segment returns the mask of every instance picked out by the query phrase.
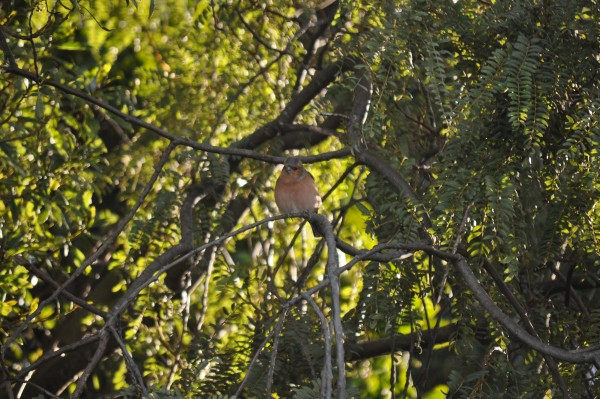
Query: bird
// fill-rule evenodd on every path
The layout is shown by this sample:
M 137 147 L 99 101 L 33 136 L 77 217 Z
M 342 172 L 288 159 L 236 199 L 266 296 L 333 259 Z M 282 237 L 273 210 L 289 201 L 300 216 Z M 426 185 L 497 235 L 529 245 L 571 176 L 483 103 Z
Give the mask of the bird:
M 318 188 L 312 175 L 304 167 L 300 159 L 296 157 L 290 157 L 285 160 L 283 168 L 275 186 L 275 200 L 280 212 L 285 213 L 308 211 L 312 211 L 317 212 L 322 203 L 321 195 L 319 195 Z M 318 228 L 311 224 L 314 237 L 323 237 Z

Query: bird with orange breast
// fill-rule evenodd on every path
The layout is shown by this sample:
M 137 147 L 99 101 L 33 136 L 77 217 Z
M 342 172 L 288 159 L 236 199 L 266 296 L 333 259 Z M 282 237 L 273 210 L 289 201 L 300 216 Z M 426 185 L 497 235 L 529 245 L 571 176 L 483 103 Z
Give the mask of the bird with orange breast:
M 278 179 L 275 186 L 275 201 L 281 213 L 286 213 L 306 211 L 312 211 L 317 212 L 322 203 L 317 186 L 313 177 L 303 166 L 302 162 L 297 157 L 290 157 L 285 160 L 284 166 Z M 316 227 L 311 225 L 314 237 L 321 237 L 322 235 Z

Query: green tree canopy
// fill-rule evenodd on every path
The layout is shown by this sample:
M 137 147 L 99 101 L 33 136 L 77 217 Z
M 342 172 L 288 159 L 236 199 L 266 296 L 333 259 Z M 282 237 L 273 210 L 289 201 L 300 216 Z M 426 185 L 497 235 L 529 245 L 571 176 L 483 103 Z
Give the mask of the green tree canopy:
M 3 57 L 0 92 L 0 398 L 52 397 L 437 398 L 597 397 L 600 390 L 600 75 L 599 5 L 596 0 L 485 0 L 284 1 L 92 1 L 26 0 L 0 3 L 0 47 Z M 298 156 L 315 177 L 324 201 L 320 211 L 279 215 L 272 189 L 287 156 Z M 307 219 L 325 235 L 316 239 L 304 225 Z

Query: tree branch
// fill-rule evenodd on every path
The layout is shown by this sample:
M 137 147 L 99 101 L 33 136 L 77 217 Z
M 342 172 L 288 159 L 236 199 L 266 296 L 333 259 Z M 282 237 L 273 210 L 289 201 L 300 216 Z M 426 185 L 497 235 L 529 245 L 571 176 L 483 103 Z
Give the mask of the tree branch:
M 321 375 L 321 397 L 328 399 L 332 397 L 332 385 L 333 377 L 331 359 L 332 338 L 330 328 L 325 316 L 311 296 L 307 295 L 302 295 L 303 299 L 307 301 L 320 320 L 323 333 L 324 343 L 324 356 L 323 367 Z
M 346 343 L 346 349 L 347 353 L 346 360 L 354 362 L 369 359 L 375 357 L 389 354 L 395 351 L 407 351 L 411 350 L 414 343 L 419 341 L 419 347 L 428 348 L 440 343 L 449 342 L 453 340 L 458 330 L 457 325 L 452 324 L 436 329 L 415 332 L 408 334 L 395 335 L 391 337 L 375 340 L 357 343 Z
M 94 369 L 100 361 L 104 355 L 108 343 L 109 335 L 106 331 L 101 331 L 99 334 L 99 341 L 98 346 L 93 356 L 90 360 L 77 382 L 76 388 L 70 398 L 79 398 L 83 392 L 87 381 Z
M 337 398 L 341 399 L 345 398 L 346 388 L 346 383 L 344 353 L 344 336 L 343 325 L 341 319 L 340 286 L 339 275 L 337 272 L 339 268 L 339 262 L 336 245 L 336 238 L 331 224 L 325 216 L 310 212 L 308 218 L 311 222 L 315 221 L 326 240 L 328 250 L 327 259 L 327 275 L 329 279 L 329 284 L 331 288 L 333 323 L 335 335 L 336 361 L 338 374 L 337 389 Z
M 356 151 L 360 151 L 364 145 L 364 142 L 362 128 L 368 115 L 372 92 L 372 84 L 369 67 L 366 65 L 362 64 L 355 66 L 358 79 L 354 93 L 354 101 L 350 117 L 350 122 L 348 126 L 348 133 L 350 146 Z

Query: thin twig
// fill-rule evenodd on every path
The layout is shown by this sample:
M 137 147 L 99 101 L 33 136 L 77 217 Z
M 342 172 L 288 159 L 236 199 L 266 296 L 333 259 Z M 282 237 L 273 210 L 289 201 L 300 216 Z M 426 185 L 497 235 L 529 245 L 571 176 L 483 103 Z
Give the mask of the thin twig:
M 247 380 L 250 375 L 250 372 L 257 360 L 261 352 L 262 352 L 273 335 L 276 329 L 269 332 L 263 341 L 261 342 L 248 366 L 245 377 L 240 384 L 237 389 L 235 395 L 236 398 L 240 397 L 240 395 L 245 385 Z M 283 319 L 283 310 L 279 317 Z
M 34 275 L 55 289 L 60 289 L 60 284 L 30 262 L 22 255 L 17 255 L 12 259 L 17 263 L 22 265 Z M 107 313 L 100 309 L 88 303 L 84 300 L 74 295 L 70 292 L 65 290 L 61 290 L 60 295 L 71 301 L 91 313 L 99 316 L 103 318 L 107 317 Z
M 457 234 L 456 240 L 453 247 L 452 252 L 454 254 L 456 253 L 460 244 L 462 236 L 465 230 L 470 210 L 474 204 L 470 203 L 467 207 L 464 213 L 459 230 Z M 444 266 L 445 270 L 444 271 L 444 276 L 443 276 L 439 291 L 438 296 L 436 303 L 439 304 L 441 301 L 443 294 L 445 285 L 446 285 L 449 274 L 449 268 L 446 266 Z
M 44 394 L 44 398 L 47 397 L 54 399 L 61 399 L 60 397 L 49 391 L 43 387 L 37 384 L 27 380 L 23 379 L 14 379 L 15 382 L 18 382 L 32 387 L 38 390 Z M 9 397 L 10 399 L 14 399 L 14 395 L 12 391 L 9 391 Z M 17 396 L 20 397 L 22 396 Z
M 96 351 L 86 366 L 77 382 L 75 391 L 72 393 L 71 398 L 79 398 L 82 394 L 85 388 L 87 381 L 91 375 L 93 371 L 104 355 L 108 344 L 109 334 L 105 331 L 101 331 L 99 335 L 99 342 Z
M 270 360 L 267 379 L 265 393 L 266 391 L 266 398 L 271 398 L 271 394 L 273 381 L 273 377 L 275 369 L 279 341 L 283 327 L 283 324 L 289 308 L 284 308 L 281 313 L 281 315 L 275 327 L 273 334 L 273 342 L 271 347 Z
M 332 397 L 332 391 L 333 389 L 332 384 L 333 378 L 331 360 L 331 356 L 332 338 L 330 329 L 326 318 L 324 314 L 311 296 L 303 294 L 302 298 L 308 302 L 320 320 L 323 333 L 324 345 L 324 356 L 323 367 L 321 375 L 321 398 L 328 399 Z
M 21 370 L 17 376 L 17 378 L 23 378 L 31 371 L 36 369 L 43 364 L 57 357 L 61 356 L 66 353 L 71 352 L 81 347 L 91 343 L 99 339 L 99 333 L 95 333 L 80 340 L 64 346 L 52 352 L 47 353 L 33 363 L 27 367 Z
M 131 373 L 136 384 L 142 392 L 144 398 L 150 398 L 149 394 L 143 380 L 142 375 L 137 365 L 133 359 L 126 346 L 119 334 L 113 325 L 109 325 L 108 327 L 113 337 L 117 342 L 120 347 L 126 363 L 128 371 Z
M 323 233 L 328 247 L 327 262 L 327 274 L 329 281 L 329 285 L 331 289 L 333 326 L 335 334 L 336 360 L 338 376 L 337 385 L 337 399 L 344 399 L 346 391 L 345 361 L 344 356 L 344 336 L 343 325 L 341 319 L 340 286 L 339 276 L 338 272 L 339 268 L 339 260 L 336 245 L 336 238 L 331 224 L 325 216 L 316 214 L 308 213 L 311 217 L 311 221 L 315 221 Z
M 208 308 L 208 302 L 210 283 L 211 278 L 213 271 L 214 265 L 214 261 L 216 258 L 216 251 L 213 251 L 209 260 L 207 269 L 204 275 L 204 282 L 203 289 L 202 298 L 201 302 L 202 308 L 200 315 L 197 322 L 196 331 L 200 331 L 202 329 Z M 200 280 L 198 280 L 198 284 L 195 284 L 190 290 L 190 296 L 195 290 L 199 284 Z
M 18 65 L 15 58 L 13 53 L 8 44 L 7 38 L 5 34 L 6 27 L 0 25 L 0 48 L 3 52 L 7 60 L 8 66 L 10 68 L 14 68 L 18 69 Z
M 288 48 L 281 50 L 273 47 L 264 41 L 254 30 L 245 19 L 238 7 L 236 5 L 235 9 L 236 13 L 240 19 L 242 23 L 251 34 L 255 40 L 265 47 L 267 50 L 279 53 L 279 54 L 292 56 L 294 55 L 290 53 Z

